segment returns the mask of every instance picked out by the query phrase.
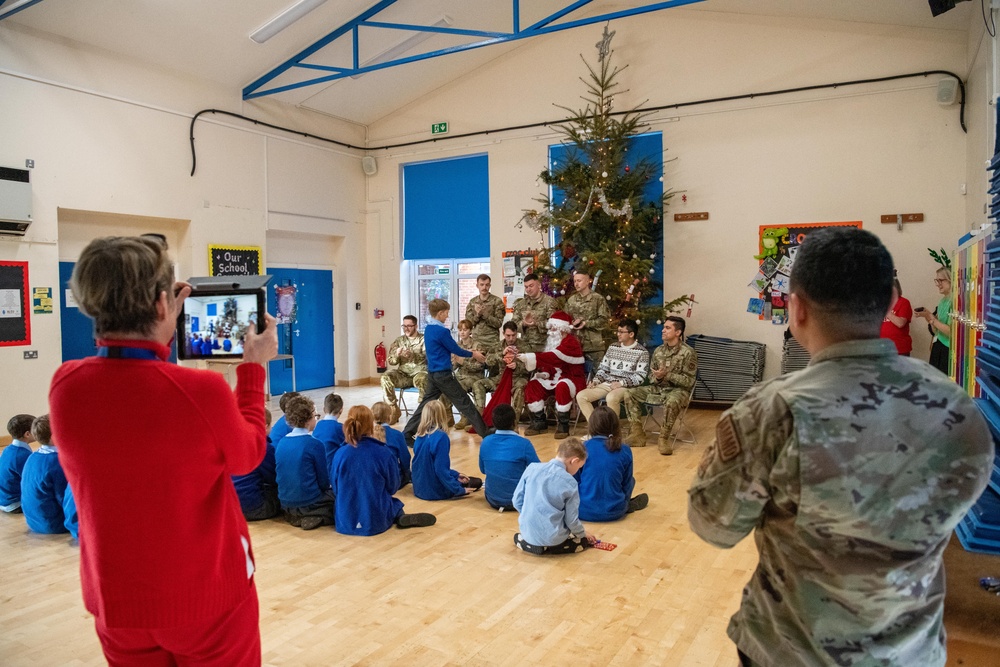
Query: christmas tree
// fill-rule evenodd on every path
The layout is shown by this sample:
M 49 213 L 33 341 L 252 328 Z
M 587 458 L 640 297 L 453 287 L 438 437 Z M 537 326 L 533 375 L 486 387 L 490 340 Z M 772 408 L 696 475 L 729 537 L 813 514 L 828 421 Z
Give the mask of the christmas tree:
M 607 298 L 613 320 L 634 319 L 644 328 L 651 328 L 675 308 L 689 301 L 686 296 L 662 303 L 650 301 L 662 287 L 654 274 L 662 244 L 663 206 L 673 193 L 665 192 L 653 202 L 643 198 L 644 191 L 658 169 L 647 159 L 631 160 L 628 151 L 630 140 L 647 129 L 643 115 L 634 110 L 614 113 L 614 96 L 622 69 L 611 65 L 610 37 L 606 27 L 598 46 L 598 68 L 593 68 L 581 55 L 590 77 L 582 80 L 586 86 L 585 107 L 579 110 L 560 106 L 571 114 L 557 129 L 564 135 L 563 144 L 568 147 L 565 158 L 539 175 L 554 195 L 535 199 L 543 205 L 542 211 L 527 210 L 519 223 L 542 233 L 543 244 L 554 238 L 554 245 L 544 249 L 535 268 L 546 291 L 556 297 L 570 294 L 573 287 L 572 274 L 576 269 L 597 277 L 596 290 Z

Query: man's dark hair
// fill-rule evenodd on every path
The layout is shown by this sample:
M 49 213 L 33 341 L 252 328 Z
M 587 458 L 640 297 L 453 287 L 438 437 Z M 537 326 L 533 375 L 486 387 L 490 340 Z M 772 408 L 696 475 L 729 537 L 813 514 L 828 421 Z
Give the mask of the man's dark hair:
M 494 427 L 498 430 L 512 430 L 515 422 L 515 413 L 513 408 L 507 404 L 499 404 L 494 409 L 492 413 L 492 419 Z
M 22 414 L 17 414 L 9 419 L 7 426 L 8 432 L 13 439 L 21 439 L 25 434 L 31 430 L 31 426 L 35 419 L 34 415 Z
M 670 322 L 676 325 L 675 327 L 680 333 L 683 341 L 686 327 L 686 322 L 683 317 L 671 315 L 666 317 L 664 321 Z
M 877 237 L 869 232 L 852 227 L 837 227 L 818 230 L 808 235 L 798 251 L 791 273 L 790 284 L 792 293 L 805 298 L 818 307 L 818 315 L 840 337 L 846 339 L 877 336 L 890 303 L 894 272 L 892 257 Z
M 418 320 L 417 319 L 414 315 L 407 315 L 402 318 L 402 319 L 405 323 L 405 321 L 411 321 L 413 324 L 417 324 Z
M 533 273 L 528 273 L 530 274 L 525 275 L 523 281 L 523 282 L 534 281 L 539 281 L 539 278 L 537 274 Z
M 512 331 L 517 332 L 517 324 L 512 321 L 508 321 L 503 324 L 501 329 L 505 331 L 508 330 Z
M 638 326 L 634 320 L 624 319 L 618 323 L 618 327 L 628 329 L 636 337 L 638 333 Z
M 479 281 L 486 280 L 490 280 L 491 282 L 491 276 L 488 274 L 482 273 L 477 276 L 477 284 Z

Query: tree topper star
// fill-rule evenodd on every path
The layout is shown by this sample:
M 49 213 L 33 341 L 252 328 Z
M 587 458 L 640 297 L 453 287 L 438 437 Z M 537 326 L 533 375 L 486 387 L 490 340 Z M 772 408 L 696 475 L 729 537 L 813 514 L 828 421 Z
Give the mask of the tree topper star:
M 603 33 L 601 41 L 595 44 L 598 50 L 599 61 L 603 62 L 603 60 L 610 54 L 610 43 L 616 32 L 611 30 L 610 34 L 606 23 Z

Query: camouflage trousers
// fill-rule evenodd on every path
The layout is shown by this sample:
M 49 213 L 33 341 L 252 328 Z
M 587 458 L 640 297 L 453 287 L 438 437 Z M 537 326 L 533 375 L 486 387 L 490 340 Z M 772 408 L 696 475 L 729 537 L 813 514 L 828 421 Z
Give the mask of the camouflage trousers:
M 485 378 L 477 379 L 473 387 L 474 401 L 477 407 L 482 411 L 486 404 L 486 394 L 494 391 L 498 386 L 502 373 Z M 528 378 L 520 377 L 514 377 L 512 383 L 512 393 L 511 404 L 515 414 L 515 419 L 519 422 L 524 406 L 524 391 L 528 382 Z
M 626 412 L 628 419 L 633 425 L 641 428 L 643 419 L 642 404 L 657 405 L 662 405 L 664 409 L 664 416 L 659 438 L 662 442 L 669 438 L 674 423 L 686 404 L 690 391 L 679 388 L 664 389 L 653 385 L 645 385 L 628 390 L 625 399 Z
M 428 380 L 428 374 L 424 371 L 419 371 L 413 376 L 408 375 L 397 369 L 390 369 L 383 374 L 380 380 L 380 384 L 383 390 L 384 396 L 384 401 L 391 406 L 397 406 L 397 397 L 394 389 L 404 389 L 416 386 L 419 391 L 417 404 L 421 403 Z

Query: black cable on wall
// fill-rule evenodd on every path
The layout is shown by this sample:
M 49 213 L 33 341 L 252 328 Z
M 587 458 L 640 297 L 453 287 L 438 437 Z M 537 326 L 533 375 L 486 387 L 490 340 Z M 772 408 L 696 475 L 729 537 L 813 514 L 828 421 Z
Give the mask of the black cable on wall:
M 828 89 L 936 75 L 949 76 L 957 80 L 960 92 L 960 123 L 964 133 L 968 132 L 964 117 L 966 102 L 965 84 L 957 74 L 946 70 L 930 70 L 920 72 L 805 86 L 753 93 L 728 96 L 647 107 L 612 113 L 612 115 L 624 115 L 630 113 L 645 113 L 725 102 L 775 96 L 815 90 Z M 248 121 L 254 124 L 300 136 L 333 144 L 342 147 L 366 152 L 399 148 L 451 140 L 482 136 L 503 132 L 552 126 L 564 123 L 565 119 L 532 123 L 447 136 L 379 146 L 359 146 L 265 122 L 244 115 L 217 109 L 203 109 L 195 114 L 191 121 L 189 135 L 192 157 L 191 177 L 196 173 L 196 156 L 194 130 L 195 123 L 202 114 L 210 113 L 219 114 Z

